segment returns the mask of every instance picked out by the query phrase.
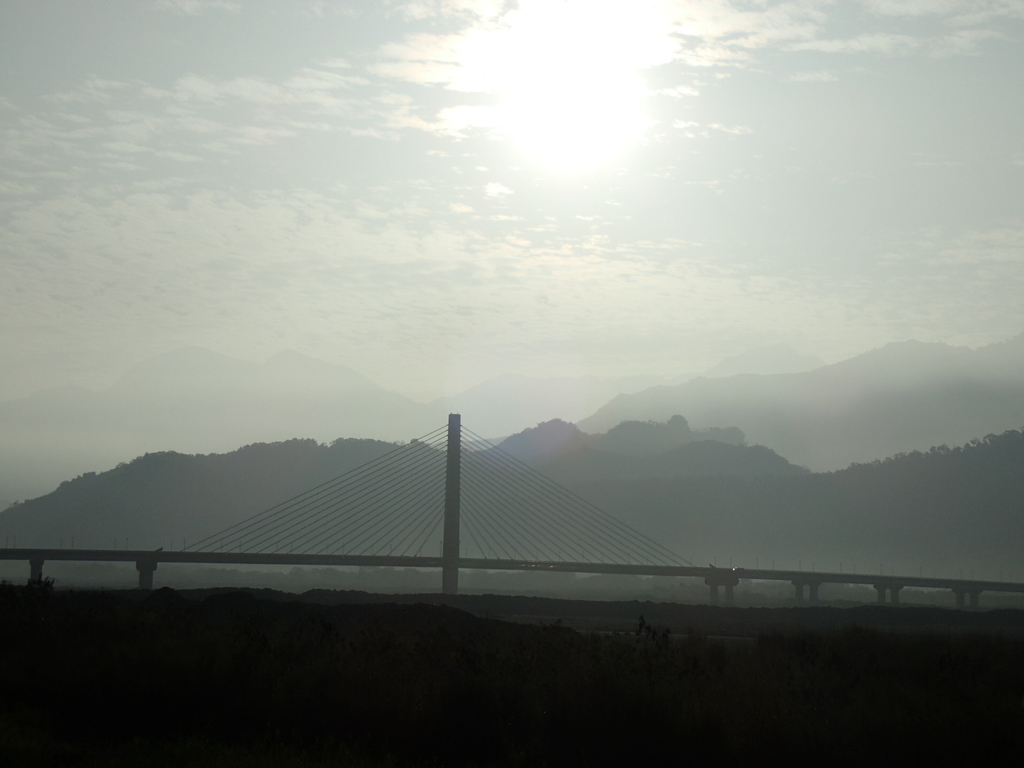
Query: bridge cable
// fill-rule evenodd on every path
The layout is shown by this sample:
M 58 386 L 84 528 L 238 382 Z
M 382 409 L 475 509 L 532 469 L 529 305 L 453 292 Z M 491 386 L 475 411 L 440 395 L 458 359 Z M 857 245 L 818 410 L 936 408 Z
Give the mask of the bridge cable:
M 280 516 L 268 530 L 263 532 L 257 543 L 261 545 L 271 536 L 284 526 L 290 526 L 283 538 L 278 541 L 278 545 L 291 546 L 293 551 L 297 545 L 305 551 L 304 547 L 308 533 L 304 536 L 310 527 L 323 527 L 316 524 L 324 517 L 339 507 L 368 497 L 373 501 L 372 490 L 360 486 L 343 494 L 336 494 L 334 498 L 319 501 L 317 506 L 309 505 L 301 511 L 301 515 Z M 345 516 L 361 513 L 360 507 L 353 507 Z M 379 481 L 369 485 L 371 489 L 379 486 Z M 374 477 L 378 472 L 367 473 L 366 477 Z M 299 516 L 299 522 L 294 518 Z
M 359 483 L 394 468 L 409 458 L 410 449 L 416 451 L 428 442 L 433 443 L 443 436 L 446 428 L 441 428 L 366 463 L 315 487 L 193 544 L 187 549 L 195 551 L 205 551 L 215 545 L 223 546 L 226 541 L 229 545 L 241 536 L 257 534 L 269 526 L 270 532 L 278 530 L 284 525 L 294 524 L 296 516 L 299 520 L 323 511 L 324 505 L 333 506 L 339 498 L 355 495 L 365 495 L 367 489 Z
M 596 533 L 600 533 L 603 537 L 613 537 L 619 544 L 626 545 L 629 550 L 635 550 L 651 559 L 677 561 L 682 560 L 678 556 L 622 523 L 617 519 L 574 494 L 550 479 L 500 450 L 487 451 L 488 459 L 503 458 L 507 469 L 510 466 L 519 470 L 516 474 L 522 479 L 522 469 L 530 469 L 534 481 L 529 484 L 542 493 L 542 500 L 550 496 L 552 490 L 565 501 L 567 496 L 573 502 L 569 507 L 570 514 L 588 527 L 597 527 Z M 537 482 L 538 477 L 543 483 Z
M 549 511 L 555 512 L 565 523 L 575 519 L 575 528 L 581 525 L 607 544 L 592 548 L 605 553 L 609 551 L 604 547 L 613 543 L 659 564 L 676 564 L 687 563 L 684 559 L 620 521 L 615 517 L 570 491 L 525 463 L 492 444 L 467 428 L 463 428 L 473 439 L 475 445 L 488 447 L 475 451 L 474 455 L 490 462 L 496 473 L 503 468 L 505 475 L 513 473 L 527 487 L 539 494 L 540 504 Z M 554 506 L 552 498 L 559 499 L 565 506 L 560 509 Z M 613 552 L 619 547 L 613 546 Z
M 528 517 L 533 530 L 536 523 L 554 533 L 556 541 L 569 551 L 579 552 L 586 558 L 586 548 L 578 538 L 578 530 L 575 539 L 565 540 L 557 525 L 553 525 L 549 518 L 531 511 L 533 507 L 544 508 L 554 516 L 560 517 L 563 523 L 568 523 L 564 514 L 564 506 L 551 503 L 541 488 L 528 488 L 536 492 L 532 498 L 527 498 L 523 504 L 524 488 L 531 478 L 525 476 L 515 467 L 515 477 L 509 480 L 499 466 L 496 479 L 504 486 L 509 488 L 520 496 L 518 511 Z M 602 556 L 607 556 L 609 552 L 614 556 L 617 550 L 616 544 L 632 549 L 631 543 L 613 534 L 611 542 L 592 541 L 589 549 Z M 590 531 L 597 534 L 599 539 L 610 538 L 603 526 L 599 526 L 597 531 Z M 586 519 L 582 521 L 590 528 L 592 521 Z M 517 508 L 513 499 L 513 505 L 509 511 L 516 512 Z M 612 549 L 607 549 L 610 542 Z

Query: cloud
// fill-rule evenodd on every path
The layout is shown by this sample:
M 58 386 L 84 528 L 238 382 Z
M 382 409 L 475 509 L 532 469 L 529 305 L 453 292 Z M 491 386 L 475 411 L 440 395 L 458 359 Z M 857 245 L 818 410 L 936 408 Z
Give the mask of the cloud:
M 772 4 L 721 0 L 695 3 L 621 2 L 610 0 L 582 3 L 569 0 L 558 6 L 566 14 L 577 14 L 578 37 L 599 39 L 602 29 L 615 30 L 617 42 L 607 44 L 607 55 L 617 59 L 617 64 L 642 70 L 674 60 L 694 66 L 750 65 L 760 49 L 901 55 L 941 51 L 946 55 L 972 52 L 979 42 L 999 36 L 999 29 L 977 29 L 966 35 L 933 36 L 889 29 L 871 29 L 871 19 L 941 17 L 953 25 L 976 26 L 997 18 L 1024 18 L 1024 3 L 1014 0 L 862 0 L 869 14 L 854 34 L 840 37 L 823 34 L 838 26 L 833 4 L 827 0 L 796 0 Z M 424 2 L 401 5 L 406 18 L 418 20 L 444 18 L 458 28 L 453 33 L 415 32 L 380 47 L 371 71 L 385 78 L 467 92 L 501 90 L 503 60 L 516 53 L 521 61 L 528 51 L 519 47 L 520 41 L 532 41 L 530 29 L 551 24 L 552 3 L 527 0 L 516 5 L 488 2 Z
M 787 49 L 793 51 L 813 51 L 846 54 L 876 54 L 888 56 L 909 56 L 917 54 L 942 57 L 948 57 L 974 54 L 983 43 L 994 40 L 1007 38 L 1002 32 L 984 29 L 960 30 L 937 36 L 918 36 L 896 33 L 870 33 L 842 39 L 824 39 L 791 44 Z
M 195 16 L 201 15 L 211 11 L 226 11 L 238 14 L 242 9 L 241 2 L 234 2 L 230 0 L 155 0 L 154 7 L 159 10 L 171 11 L 180 15 Z
M 657 92 L 660 94 L 674 98 L 693 97 L 699 96 L 700 93 L 695 87 L 681 85 L 670 88 L 663 89 Z
M 61 103 L 78 103 L 93 102 L 108 103 L 113 101 L 121 91 L 132 87 L 129 82 L 92 77 L 85 80 L 78 88 L 73 91 L 56 93 L 45 98 L 50 101 Z
M 783 335 L 808 327 L 876 332 L 881 341 L 892 336 L 953 333 L 980 306 L 993 306 L 1006 315 L 1003 325 L 1020 320 L 1022 230 L 1012 227 L 953 236 L 938 232 L 908 257 L 922 263 L 927 256 L 957 264 L 957 273 L 923 281 L 913 264 L 876 265 L 873 279 L 837 276 L 831 266 L 821 274 L 767 273 L 761 263 L 730 263 L 716 244 L 671 239 L 625 242 L 593 234 L 542 233 L 521 229 L 497 237 L 428 217 L 425 229 L 416 232 L 407 219 L 376 205 L 372 221 L 354 208 L 351 199 L 304 190 L 251 192 L 197 192 L 188 187 L 132 194 L 68 193 L 37 202 L 22 200 L 0 218 L 0 344 L 7 354 L 29 354 L 29 345 L 59 357 L 112 338 L 128 349 L 160 349 L 192 343 L 266 356 L 286 346 L 328 351 L 356 367 L 389 364 L 389 385 L 402 386 L 455 359 L 482 355 L 480 364 L 498 371 L 547 364 L 556 372 L 577 354 L 609 372 L 662 359 L 665 346 L 685 343 L 712 348 L 744 325 Z M 454 215 L 473 214 L 466 203 L 448 203 Z M 389 349 L 391 364 L 379 361 L 381 348 Z M 549 358 L 538 349 L 559 349 Z
M 265 77 L 217 78 L 190 74 L 162 86 L 136 80 L 85 77 L 77 87 L 41 98 L 41 103 L 53 105 L 30 113 L 19 112 L 11 101 L 0 102 L 0 113 L 4 118 L 5 141 L 0 146 L 0 154 L 8 163 L 7 172 L 13 175 L 33 175 L 44 170 L 84 178 L 102 168 L 138 172 L 156 160 L 194 163 L 202 158 L 235 154 L 241 146 L 270 146 L 303 134 L 331 132 L 384 136 L 380 126 L 386 126 L 394 109 L 374 102 L 367 77 L 333 60 L 330 67 L 303 66 L 277 79 Z
M 746 126 L 729 126 L 719 123 L 709 123 L 705 125 L 697 122 L 691 121 L 677 120 L 672 123 L 674 128 L 685 131 L 687 136 L 693 137 L 697 136 L 708 137 L 714 132 L 723 133 L 733 135 L 741 135 L 753 133 L 753 129 Z
M 820 39 L 794 43 L 788 46 L 789 51 L 815 51 L 829 53 L 872 53 L 890 55 L 908 55 L 922 49 L 926 41 L 914 36 L 895 33 L 866 33 L 849 38 L 837 39 Z
M 832 82 L 840 80 L 837 76 L 830 72 L 823 70 L 812 72 L 801 72 L 791 75 L 788 79 L 795 82 Z
M 1000 31 L 984 29 L 962 30 L 946 35 L 932 43 L 932 55 L 948 57 L 952 56 L 971 55 L 976 53 L 983 43 L 991 41 L 1008 39 L 1006 35 Z
M 443 35 L 422 33 L 408 35 L 400 41 L 385 43 L 376 53 L 381 60 L 368 66 L 369 71 L 380 76 L 417 84 L 440 85 L 457 90 L 487 90 L 486 82 L 475 82 L 467 72 L 466 60 L 473 58 L 474 38 L 484 33 L 472 29 L 460 34 Z
M 484 192 L 487 197 L 494 198 L 513 194 L 513 190 L 500 183 L 494 182 L 490 182 L 484 187 Z
M 708 129 L 715 130 L 734 135 L 740 135 L 752 133 L 753 129 L 746 126 L 728 126 L 718 123 L 712 123 L 708 124 Z
M 525 0 L 497 14 L 494 4 L 485 4 L 487 13 L 467 12 L 478 4 L 459 4 L 462 28 L 458 32 L 442 34 L 424 32 L 412 33 L 397 41 L 384 44 L 377 51 L 379 61 L 370 66 L 371 71 L 383 77 L 424 85 L 437 85 L 460 92 L 499 92 L 510 87 L 510 79 L 519 77 L 522 69 L 532 67 L 536 59 L 563 55 L 585 56 L 587 64 L 603 59 L 625 69 L 645 68 L 670 61 L 679 45 L 672 35 L 671 20 L 653 4 L 622 2 L 618 0 L 564 0 L 560 5 L 538 0 Z
M 912 18 L 929 16 L 944 17 L 949 23 L 957 25 L 978 24 L 1001 18 L 1024 18 L 1024 4 L 1016 0 L 862 0 L 868 12 L 881 16 Z
M 381 348 L 416 361 L 477 345 L 507 369 L 534 347 L 566 342 L 617 369 L 664 359 L 663 349 L 695 338 L 708 345 L 744 326 L 784 333 L 811 326 L 841 337 L 852 328 L 885 328 L 878 338 L 913 335 L 912 327 L 943 335 L 991 306 L 1003 325 L 1022 321 L 1019 229 L 968 235 L 952 231 L 905 250 L 901 263 L 870 263 L 870 248 L 897 252 L 891 221 L 903 214 L 943 217 L 949 209 L 923 185 L 897 199 L 881 174 L 872 208 L 891 206 L 861 240 L 839 236 L 818 250 L 795 243 L 784 255 L 773 222 L 747 214 L 773 204 L 796 233 L 823 201 L 811 173 L 779 183 L 783 164 L 813 167 L 814 158 L 799 138 L 773 133 L 772 119 L 814 127 L 815 114 L 757 112 L 762 106 L 790 107 L 771 92 L 783 78 L 805 82 L 852 81 L 864 63 L 885 56 L 969 55 L 1018 30 L 1009 23 L 965 22 L 967 12 L 995 19 L 995 3 L 952 3 L 931 17 L 916 3 L 911 14 L 837 12 L 833 3 L 748 1 L 650 4 L 652 16 L 635 19 L 625 5 L 595 4 L 601 14 L 620 8 L 632 43 L 618 50 L 597 34 L 573 47 L 516 47 L 512 32 L 530 30 L 542 42 L 547 28 L 520 15 L 541 4 L 422 3 L 391 6 L 367 23 L 376 31 L 320 55 L 299 49 L 289 65 L 275 58 L 246 68 L 188 69 L 176 58 L 155 68 L 87 75 L 49 99 L 0 98 L 4 140 L 0 145 L 0 334 L 4 351 L 42 343 L 55 356 L 110 338 L 125 346 L 194 343 L 271 352 L 283 346 L 331 345 L 340 357 L 379 361 Z M 541 55 L 561 60 L 568 73 L 599 56 L 648 80 L 643 103 L 657 108 L 661 134 L 611 169 L 560 183 L 518 156 L 511 142 L 493 145 L 506 120 L 501 88 L 514 85 L 496 66 L 498 61 L 545 63 Z M 821 104 L 867 153 L 884 137 L 909 148 L 892 167 L 909 170 L 914 146 L 954 152 L 931 136 L 958 140 L 928 109 L 886 123 L 896 106 L 878 101 L 865 111 L 851 98 L 842 108 L 879 124 L 877 133 Z M 1005 111 L 991 113 L 992 133 L 979 120 L 977 140 L 984 143 L 1014 117 Z M 867 197 L 851 187 L 838 209 L 854 218 Z M 841 136 L 830 130 L 814 148 L 836 160 Z M 1006 163 L 1024 164 L 1010 141 L 991 147 Z M 953 276 L 919 277 L 933 264 L 956 264 Z M 768 221 L 752 250 L 742 230 Z M 402 37 L 378 47 L 386 22 Z M 458 304 L 474 319 L 469 325 L 448 309 Z M 913 174 L 933 186 L 942 170 Z M 969 157 L 961 187 L 974 189 Z M 681 133 L 710 137 L 709 142 L 680 141 Z M 1009 60 L 991 57 L 990 74 Z M 740 138 L 755 128 L 765 141 Z M 906 207 L 907 198 L 939 203 Z M 770 89 L 745 101 L 751 87 Z M 724 139 L 736 152 L 717 152 Z
M 642 294 L 658 284 L 635 257 L 624 258 L 599 240 L 568 241 L 547 247 L 517 237 L 487 238 L 437 224 L 421 235 L 383 217 L 371 223 L 351 214 L 347 202 L 311 193 L 235 195 L 205 192 L 188 194 L 146 193 L 104 200 L 67 196 L 21 207 L 0 224 L 0 324 L 4 349 L 19 347 L 19 339 L 37 339 L 59 318 L 65 345 L 113 335 L 128 345 L 173 336 L 177 343 L 220 340 L 236 347 L 241 337 L 262 339 L 272 350 L 286 339 L 330 332 L 359 353 L 384 344 L 413 363 L 428 365 L 430 358 L 480 332 L 495 333 L 500 344 L 519 343 L 523 337 L 495 329 L 513 319 L 529 322 L 534 340 L 565 332 L 585 338 L 605 327 L 614 328 L 651 301 Z M 449 312 L 454 296 L 475 320 L 469 325 Z M 538 295 L 552 299 L 542 312 L 532 308 Z M 623 289 L 627 276 L 635 282 L 632 289 Z
M 433 121 L 421 121 L 416 127 L 424 127 L 431 132 L 440 135 L 459 137 L 466 136 L 469 131 L 476 129 L 483 129 L 489 131 L 499 131 L 505 121 L 503 108 L 491 106 L 462 105 L 453 107 L 442 108 L 437 114 L 437 119 Z M 403 118 L 397 115 L 391 124 L 397 126 L 403 122 Z
M 962 12 L 970 7 L 989 6 L 994 4 L 985 2 L 976 2 L 972 0 L 862 0 L 864 6 L 871 13 L 882 16 L 915 17 L 930 15 L 948 15 L 958 12 Z
M 192 75 L 179 78 L 168 91 L 150 91 L 149 95 L 155 98 L 170 98 L 183 104 L 200 103 L 218 104 L 228 102 L 237 102 L 270 106 L 288 106 L 301 105 L 320 108 L 329 111 L 337 111 L 344 108 L 349 101 L 337 94 L 368 83 L 364 78 L 311 68 L 305 68 L 277 83 L 264 78 L 244 77 L 220 80 Z
M 653 77 L 654 68 L 673 63 L 695 68 L 767 67 L 763 51 L 779 51 L 793 55 L 816 53 L 852 56 L 955 56 L 975 54 L 985 44 L 1007 33 L 984 25 L 991 19 L 1013 17 L 1024 2 L 971 0 L 864 0 L 865 13 L 853 21 L 828 0 L 796 0 L 774 3 L 716 0 L 688 3 L 566 0 L 556 4 L 539 0 L 525 0 L 521 3 L 419 2 L 399 6 L 404 19 L 430 23 L 376 48 L 366 71 L 383 80 L 422 88 L 406 91 L 421 108 L 405 105 L 386 116 L 389 127 L 418 129 L 459 139 L 478 129 L 495 136 L 516 133 L 511 115 L 501 111 L 500 103 L 515 103 L 514 93 L 531 90 L 525 71 L 534 66 L 555 81 L 577 63 L 581 71 L 631 72 Z M 770 66 L 781 68 L 788 79 L 799 82 L 829 82 L 839 78 L 827 69 L 787 71 L 786 59 L 775 57 Z M 661 95 L 675 97 L 700 95 L 692 85 L 673 84 L 655 89 Z M 431 105 L 430 94 L 441 90 L 457 95 L 458 104 Z M 480 104 L 475 94 L 494 94 L 500 104 Z M 931 16 L 946 24 L 938 30 L 926 22 Z M 434 31 L 442 19 L 447 23 L 443 32 Z M 566 92 L 574 81 L 567 77 Z
M 148 148 L 127 142 L 119 141 L 115 142 L 105 142 L 101 145 L 105 148 L 115 152 L 126 153 L 136 153 L 149 151 Z
M 1001 227 L 992 229 L 968 232 L 955 237 L 951 243 L 938 247 L 934 255 L 929 258 L 929 265 L 945 267 L 958 266 L 974 269 L 998 270 L 1014 283 L 1024 285 L 1024 280 L 1018 274 L 1020 265 L 1024 263 L 1024 228 L 1014 227 Z

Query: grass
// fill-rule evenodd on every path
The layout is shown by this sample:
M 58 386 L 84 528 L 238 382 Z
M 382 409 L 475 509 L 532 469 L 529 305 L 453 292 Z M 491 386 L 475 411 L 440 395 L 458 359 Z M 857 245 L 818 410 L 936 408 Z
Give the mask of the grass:
M 1005 752 L 1024 748 L 1024 641 L 1006 638 L 890 635 L 855 628 L 832 634 L 765 635 L 750 643 L 721 643 L 695 633 L 677 638 L 639 621 L 638 632 L 617 636 L 581 634 L 558 626 L 519 625 L 479 618 L 450 608 L 422 605 L 322 605 L 264 600 L 236 592 L 191 602 L 166 589 L 143 599 L 93 593 L 60 593 L 7 586 L 0 589 L 0 765 L 248 766 L 586 766 L 648 764 L 746 764 L 771 758 L 853 765 L 880 758 L 944 762 L 971 757 L 976 749 Z

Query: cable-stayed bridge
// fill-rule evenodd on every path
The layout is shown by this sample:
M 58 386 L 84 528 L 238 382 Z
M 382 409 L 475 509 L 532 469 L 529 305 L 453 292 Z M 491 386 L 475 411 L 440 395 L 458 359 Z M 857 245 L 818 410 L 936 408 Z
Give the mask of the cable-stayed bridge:
M 45 560 L 135 561 L 141 589 L 151 589 L 158 563 L 404 567 L 441 569 L 443 593 L 457 594 L 460 569 L 539 571 L 702 578 L 709 587 L 711 600 L 717 603 L 721 589 L 728 604 L 740 579 L 790 581 L 799 601 L 816 602 L 821 583 L 869 584 L 878 591 L 879 602 L 898 603 L 900 588 L 912 586 L 952 589 L 959 605 L 977 607 L 981 591 L 1024 592 L 1024 584 L 922 577 L 753 569 L 724 569 L 696 566 L 463 427 L 459 414 L 451 414 L 448 425 L 401 446 L 379 458 L 272 507 L 178 551 L 42 549 L 10 548 L 0 549 L 0 559 L 30 561 L 30 578 L 41 579 Z
M 583 566 L 687 566 L 692 564 L 462 427 L 458 415 L 451 415 L 448 426 L 413 441 L 372 462 L 189 546 L 189 552 L 356 558 L 388 558 L 410 565 L 441 566 L 443 592 L 457 592 L 459 568 L 541 568 Z

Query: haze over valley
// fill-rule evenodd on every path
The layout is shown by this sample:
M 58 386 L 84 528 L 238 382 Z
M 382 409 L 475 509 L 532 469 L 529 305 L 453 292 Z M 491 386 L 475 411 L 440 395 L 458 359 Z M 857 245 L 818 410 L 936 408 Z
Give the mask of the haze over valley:
M 1023 337 L 976 351 L 915 343 L 894 344 L 842 363 L 795 374 L 741 374 L 659 386 L 612 398 L 579 425 L 555 418 L 493 441 L 506 455 L 529 466 L 694 561 L 800 567 L 804 560 L 831 568 L 923 570 L 953 576 L 965 566 L 990 578 L 1009 578 L 1018 566 L 1017 544 L 1024 530 L 1019 501 L 1024 490 L 1024 434 L 1008 425 L 1024 421 Z M 7 435 L 17 414 L 25 435 L 50 435 L 54 445 L 42 446 L 36 458 L 42 465 L 60 444 L 59 429 L 94 435 L 94 462 L 105 434 L 121 437 L 120 449 L 148 439 L 155 446 L 207 446 L 199 449 L 154 450 L 105 471 L 89 471 L 34 500 L 13 505 L 0 515 L 0 536 L 24 546 L 132 547 L 177 549 L 394 451 L 396 434 L 429 431 L 444 419 L 451 401 L 419 403 L 376 386 L 354 372 L 285 353 L 258 367 L 200 350 L 183 350 L 135 370 L 105 393 L 39 393 L 51 403 L 34 412 L 52 418 L 45 429 L 28 421 L 33 411 L 6 406 Z M 556 386 L 548 403 L 535 390 L 510 388 L 508 378 L 475 389 L 478 421 L 499 425 L 558 406 L 565 393 Z M 770 440 L 753 444 L 747 430 L 765 430 L 774 425 L 777 444 L 819 445 L 819 461 L 859 450 L 861 464 L 812 470 L 772 448 Z M 696 427 L 680 414 L 657 418 L 681 402 L 700 415 L 719 413 L 725 426 Z M 287 437 L 302 423 L 316 436 L 332 429 L 365 435 L 327 440 Z M 594 428 L 612 412 L 653 417 L 620 421 L 602 432 Z M 387 424 L 391 440 L 365 436 Z M 7 447 L 10 457 L 30 455 L 15 444 Z M 245 438 L 252 442 L 243 448 L 219 447 Z M 51 404 L 63 397 L 67 406 L 60 412 Z M 86 458 L 68 451 L 68 462 Z M 748 407 L 729 411 L 737 400 Z
M 628 379 L 499 377 L 449 397 L 423 403 L 382 387 L 353 370 L 290 352 L 280 353 L 261 365 L 196 348 L 183 349 L 149 360 L 126 373 L 110 388 L 98 392 L 80 388 L 44 389 L 28 397 L 0 403 L 0 498 L 10 501 L 38 496 L 82 472 L 100 472 L 149 452 L 222 453 L 252 443 L 300 438 L 328 442 L 345 437 L 404 442 L 443 423 L 449 412 L 461 412 L 472 430 L 495 440 L 555 418 L 578 425 L 583 433 L 605 432 L 623 421 L 663 421 L 680 414 L 696 429 L 737 428 L 751 444 L 762 444 L 801 466 L 821 472 L 944 444 L 955 445 L 1024 425 L 1024 337 L 974 350 L 913 342 L 897 343 L 836 364 L 793 373 L 769 372 L 805 360 L 786 348 L 751 351 L 743 371 L 743 358 L 729 359 L 702 375 L 679 384 L 657 383 L 638 377 Z

